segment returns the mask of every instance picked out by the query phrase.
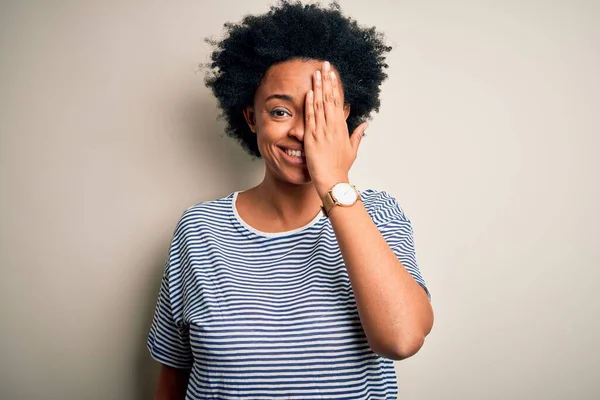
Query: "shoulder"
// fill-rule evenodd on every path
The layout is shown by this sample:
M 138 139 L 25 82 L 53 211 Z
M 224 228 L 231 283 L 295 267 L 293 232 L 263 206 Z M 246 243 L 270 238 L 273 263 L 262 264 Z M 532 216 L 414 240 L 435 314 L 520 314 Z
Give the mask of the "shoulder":
M 385 190 L 367 189 L 362 191 L 361 192 L 361 199 L 366 209 L 375 222 L 379 222 L 388 221 L 393 219 L 408 220 L 402 208 L 396 198 Z
M 232 194 L 212 200 L 199 202 L 185 209 L 181 215 L 175 229 L 175 234 L 181 234 L 188 231 L 196 231 L 204 227 L 217 227 L 226 223 L 229 219 L 231 212 L 231 205 L 234 194 Z
M 204 215 L 214 213 L 224 213 L 228 212 L 231 208 L 231 203 L 234 196 L 234 193 L 229 194 L 229 195 L 212 200 L 199 202 L 189 207 L 184 211 L 183 216 L 189 216 Z

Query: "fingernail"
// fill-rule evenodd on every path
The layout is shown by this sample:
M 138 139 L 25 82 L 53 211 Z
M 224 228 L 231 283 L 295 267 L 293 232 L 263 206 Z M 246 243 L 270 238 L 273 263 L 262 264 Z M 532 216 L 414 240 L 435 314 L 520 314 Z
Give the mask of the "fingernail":
M 318 69 L 316 72 L 316 78 L 317 80 L 321 80 L 321 73 Z
M 324 71 L 327 71 L 325 72 L 329 71 L 330 67 L 330 63 L 327 61 L 325 61 L 324 64 Z

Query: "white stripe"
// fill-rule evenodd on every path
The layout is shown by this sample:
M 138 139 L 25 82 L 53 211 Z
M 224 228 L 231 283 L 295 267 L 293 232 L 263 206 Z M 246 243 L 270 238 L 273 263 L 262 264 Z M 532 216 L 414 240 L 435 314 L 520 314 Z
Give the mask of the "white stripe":
M 362 330 L 350 281 L 331 224 L 327 218 L 319 214 L 305 226 L 292 231 L 266 234 L 246 224 L 235 209 L 236 192 L 217 200 L 198 204 L 185 210 L 175 229 L 148 343 L 152 356 L 160 362 L 179 368 L 192 368 L 186 399 L 218 396 L 222 399 L 250 398 L 258 400 L 279 398 L 300 399 L 393 399 L 397 392 L 393 363 L 372 353 Z M 361 193 L 363 204 L 391 248 L 413 278 L 425 288 L 416 260 L 411 225 L 395 199 L 384 192 L 366 190 Z

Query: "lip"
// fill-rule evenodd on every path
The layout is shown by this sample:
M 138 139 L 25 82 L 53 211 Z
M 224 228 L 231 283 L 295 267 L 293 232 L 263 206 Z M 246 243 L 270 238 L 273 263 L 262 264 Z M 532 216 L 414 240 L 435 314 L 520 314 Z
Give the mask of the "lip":
M 295 165 L 306 165 L 306 157 L 297 157 L 288 155 L 283 148 L 279 147 L 278 148 L 282 154 L 284 159 L 289 163 Z
M 279 147 L 281 149 L 286 150 L 286 149 L 298 151 L 303 151 L 303 147 L 299 147 L 291 146 L 293 147 L 281 146 L 276 146 Z

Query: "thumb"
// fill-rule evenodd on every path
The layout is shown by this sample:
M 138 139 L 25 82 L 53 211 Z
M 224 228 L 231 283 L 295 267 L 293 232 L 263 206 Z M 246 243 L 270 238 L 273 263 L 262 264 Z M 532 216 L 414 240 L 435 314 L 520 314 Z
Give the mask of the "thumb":
M 351 143 L 353 148 L 358 148 L 358 147 L 363 136 L 368 126 L 368 122 L 364 122 L 364 123 L 358 126 L 354 131 L 351 137 Z

